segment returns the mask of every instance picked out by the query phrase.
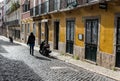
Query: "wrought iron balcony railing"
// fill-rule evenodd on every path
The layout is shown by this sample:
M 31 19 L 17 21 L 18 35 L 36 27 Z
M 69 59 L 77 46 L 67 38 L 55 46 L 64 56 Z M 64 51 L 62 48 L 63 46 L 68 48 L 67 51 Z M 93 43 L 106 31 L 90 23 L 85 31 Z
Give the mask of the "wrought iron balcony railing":
M 30 10 L 30 5 L 23 4 L 22 7 L 23 12 L 26 12 Z
M 49 5 L 47 4 L 49 4 L 47 0 L 46 2 L 42 3 L 41 6 L 41 14 L 43 14 L 48 13 Z
M 39 15 L 39 10 L 40 12 L 39 8 L 39 5 L 34 8 L 35 10 L 35 15 Z
M 30 16 L 33 16 L 33 8 L 31 8 L 30 11 Z
M 50 12 L 57 10 L 62 10 L 67 8 L 71 9 L 72 7 L 72 9 L 78 6 L 80 6 L 93 3 L 95 2 L 99 2 L 101 0 L 50 0 L 45 2 L 41 4 L 40 4 L 35 7 L 33 7 L 30 11 L 30 15 L 33 16 L 44 14 Z
M 34 16 L 39 15 L 39 6 L 37 6 L 30 9 L 30 16 Z
M 17 19 L 18 20 L 9 21 L 5 23 L 7 26 L 16 26 L 20 25 L 20 21 Z
M 57 10 L 61 9 L 60 8 L 60 0 L 50 0 L 49 3 L 50 4 L 49 7 L 49 12 Z
M 43 14 L 48 13 L 49 6 L 48 8 L 49 4 L 48 6 L 48 1 L 45 2 L 34 7 L 30 9 L 30 16 L 34 16 Z
M 101 0 L 60 0 L 60 9 L 64 9 L 69 7 L 73 7 L 73 8 L 78 6 L 79 5 L 83 6 L 82 5 L 90 4 L 95 2 L 99 2 Z

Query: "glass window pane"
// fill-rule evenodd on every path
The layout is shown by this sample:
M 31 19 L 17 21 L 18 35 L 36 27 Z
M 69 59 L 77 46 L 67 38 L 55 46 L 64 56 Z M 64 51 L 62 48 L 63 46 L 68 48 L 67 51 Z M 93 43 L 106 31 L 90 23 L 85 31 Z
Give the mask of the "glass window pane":
M 33 32 L 35 36 L 36 34 L 36 30 L 35 23 L 33 23 Z
M 71 40 L 74 41 L 74 22 L 71 22 Z
M 28 24 L 28 33 L 30 33 L 30 24 Z
M 86 24 L 86 43 L 91 43 L 91 21 L 87 21 Z
M 96 20 L 92 22 L 92 44 L 97 44 L 98 32 L 98 21 Z
M 68 37 L 66 37 L 68 41 L 70 38 L 70 32 L 69 34 L 70 30 L 70 22 L 67 22 L 67 35 L 66 36 Z
M 22 24 L 21 32 L 24 32 L 24 24 Z

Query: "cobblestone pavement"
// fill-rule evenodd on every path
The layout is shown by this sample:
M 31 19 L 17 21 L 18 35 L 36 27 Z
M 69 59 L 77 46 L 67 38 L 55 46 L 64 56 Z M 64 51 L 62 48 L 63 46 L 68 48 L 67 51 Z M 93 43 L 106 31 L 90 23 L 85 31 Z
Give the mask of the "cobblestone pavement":
M 3 49 L 1 50 L 0 51 L 0 79 L 4 79 L 5 80 L 0 80 L 1 81 L 117 81 L 105 76 L 89 71 L 71 64 L 58 60 L 52 57 L 45 57 L 39 54 L 38 51 L 35 51 L 35 56 L 31 56 L 29 53 L 29 48 L 27 47 L 22 46 L 18 44 L 13 44 L 6 41 L 0 39 L 0 49 Z M 6 77 L 8 80 L 5 79 Z M 4 75 L 6 76 L 1 76 Z M 24 79 L 25 78 L 27 79 Z M 17 79 L 19 80 L 16 80 Z

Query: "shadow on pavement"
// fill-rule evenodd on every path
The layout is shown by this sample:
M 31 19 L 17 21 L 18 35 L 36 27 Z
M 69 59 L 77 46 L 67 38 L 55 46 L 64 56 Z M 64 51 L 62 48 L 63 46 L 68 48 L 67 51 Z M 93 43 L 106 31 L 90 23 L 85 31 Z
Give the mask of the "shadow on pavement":
M 8 53 L 1 45 L 0 47 L 0 53 Z
M 40 57 L 36 56 L 34 57 L 41 60 L 43 60 L 52 61 L 49 59 L 44 57 Z
M 23 62 L 21 61 L 12 60 L 4 57 L 5 56 L 0 55 L 0 81 L 43 81 L 41 77 L 40 77 L 27 65 Z
M 0 53 L 9 53 L 1 46 L 20 46 L 20 44 L 12 43 L 6 41 L 0 40 Z
M 58 59 L 57 58 L 53 56 L 49 56 L 48 58 L 54 59 Z
M 11 46 L 19 46 L 21 44 L 13 43 L 15 42 L 11 43 L 6 41 L 0 40 L 0 45 Z

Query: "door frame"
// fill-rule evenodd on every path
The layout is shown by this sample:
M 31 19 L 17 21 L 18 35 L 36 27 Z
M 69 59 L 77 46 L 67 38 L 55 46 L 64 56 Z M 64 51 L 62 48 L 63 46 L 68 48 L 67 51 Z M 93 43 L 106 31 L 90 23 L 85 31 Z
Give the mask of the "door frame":
M 25 29 L 24 33 L 25 37 L 24 35 L 25 39 L 24 37 L 25 41 L 24 39 L 25 44 L 27 41 L 27 23 L 24 24 L 24 29 Z
M 100 50 L 99 46 L 100 48 L 100 29 L 101 17 L 99 16 L 85 16 L 84 18 L 83 16 L 84 22 L 84 47 L 85 49 L 85 44 L 86 36 L 85 38 L 86 34 L 86 20 L 89 19 L 98 19 L 98 39 L 97 43 L 98 42 L 97 46 L 97 50 L 96 54 L 97 52 L 96 58 L 96 62 L 95 62 L 85 59 L 85 51 L 87 50 L 84 50 L 84 58 L 85 60 L 90 62 L 93 63 L 97 64 L 98 59 L 97 58 Z
M 39 22 L 38 25 L 38 43 L 40 46 L 41 40 L 41 22 Z
M 74 51 L 75 51 L 74 48 L 75 47 L 75 38 L 76 38 L 75 35 L 77 34 L 75 33 L 76 30 L 75 29 L 76 28 L 76 18 L 66 18 L 66 22 L 65 23 L 66 23 L 66 27 L 65 28 L 66 28 L 66 30 L 65 30 L 65 53 L 67 53 L 66 51 L 66 46 L 67 46 L 67 21 L 71 20 L 70 21 L 72 20 L 72 21 L 74 21 L 74 38 L 73 41 L 74 41 L 73 43 L 73 54 L 70 54 L 70 55 L 74 55 Z M 69 54 L 69 53 L 68 53 Z
M 49 27 L 48 22 L 43 23 L 45 24 L 44 27 L 45 25 L 44 29 L 45 27 L 45 39 L 48 44 L 49 40 Z
M 54 39 L 53 37 L 54 41 L 53 44 L 53 46 L 54 44 L 53 49 L 58 50 L 59 50 L 59 44 L 60 32 L 60 21 L 58 20 L 56 20 L 52 23 L 54 24 L 53 28 L 54 26 L 54 35 L 53 33 L 54 37 Z M 55 36 L 56 31 L 55 33 L 55 26 L 56 28 L 55 23 L 58 22 L 59 22 L 59 25 L 58 32 L 59 30 L 58 34 L 59 38 L 58 36 L 58 49 L 55 48 L 55 43 L 56 45 L 55 39 L 56 41 L 56 34 Z
M 115 27 L 114 32 L 115 32 L 114 35 L 114 41 L 113 45 L 114 47 L 114 51 L 113 56 L 115 57 L 114 64 L 115 68 L 116 66 L 116 55 L 117 57 L 116 49 L 116 45 L 117 41 L 116 43 L 117 39 L 117 20 L 119 16 L 120 18 L 120 13 L 116 13 L 115 16 L 114 20 L 115 18 L 114 23 L 114 29 Z M 117 68 L 118 68 L 118 67 L 117 66 Z

